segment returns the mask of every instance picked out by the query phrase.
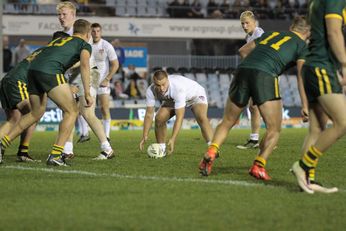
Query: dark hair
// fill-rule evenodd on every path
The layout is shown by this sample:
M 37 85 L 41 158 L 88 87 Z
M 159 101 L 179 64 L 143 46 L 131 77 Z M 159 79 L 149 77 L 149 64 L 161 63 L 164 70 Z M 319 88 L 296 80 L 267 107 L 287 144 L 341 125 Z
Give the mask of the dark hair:
M 168 75 L 166 71 L 162 70 L 158 70 L 154 72 L 153 77 L 153 78 L 157 80 L 161 80 L 168 77 Z
M 98 23 L 92 23 L 91 26 L 91 28 L 98 28 L 102 29 L 102 26 Z

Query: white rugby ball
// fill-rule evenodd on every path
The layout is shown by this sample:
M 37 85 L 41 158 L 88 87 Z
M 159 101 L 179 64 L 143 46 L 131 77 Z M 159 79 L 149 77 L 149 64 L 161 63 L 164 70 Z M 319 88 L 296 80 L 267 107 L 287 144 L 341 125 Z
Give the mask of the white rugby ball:
M 147 151 L 148 156 L 151 158 L 156 158 L 154 159 L 161 158 L 162 158 L 166 156 L 166 153 L 164 149 L 162 148 L 161 148 L 160 144 L 156 143 L 152 143 L 154 144 L 149 145 Z

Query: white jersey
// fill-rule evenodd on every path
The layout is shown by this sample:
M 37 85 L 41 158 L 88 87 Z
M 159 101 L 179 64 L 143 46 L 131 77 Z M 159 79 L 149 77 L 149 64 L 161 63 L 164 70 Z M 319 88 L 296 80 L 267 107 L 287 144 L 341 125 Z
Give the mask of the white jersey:
M 256 27 L 251 35 L 249 34 L 246 35 L 245 39 L 247 43 L 248 43 L 256 39 L 257 38 L 261 37 L 261 36 L 264 32 L 264 30 L 262 28 L 258 27 Z
M 155 106 L 155 101 L 158 100 L 163 104 L 173 107 L 176 109 L 181 108 L 186 106 L 190 106 L 196 103 L 202 103 L 207 104 L 207 99 L 206 95 L 205 90 L 202 86 L 195 81 L 189 79 L 183 76 L 177 75 L 168 75 L 169 86 L 167 92 L 163 95 L 159 94 L 155 89 L 155 85 L 151 84 L 148 88 L 146 92 L 146 103 L 147 107 L 151 107 Z
M 92 45 L 92 56 L 94 57 L 96 64 L 98 70 L 100 74 L 100 77 L 99 84 L 104 80 L 109 72 L 109 62 L 112 61 L 117 60 L 117 57 L 113 46 L 107 41 L 103 39 L 102 38 L 99 42 L 95 43 L 94 42 L 90 45 Z

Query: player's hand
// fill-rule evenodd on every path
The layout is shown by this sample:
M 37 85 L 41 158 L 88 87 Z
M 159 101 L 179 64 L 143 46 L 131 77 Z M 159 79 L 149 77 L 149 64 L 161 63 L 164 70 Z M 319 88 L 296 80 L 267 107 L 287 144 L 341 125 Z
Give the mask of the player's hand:
M 85 107 L 89 107 L 92 106 L 93 102 L 93 97 L 89 94 L 85 94 L 85 100 L 86 104 Z
M 105 79 L 100 83 L 100 87 L 108 87 L 110 83 L 109 84 L 110 81 L 106 79 Z
M 303 107 L 301 110 L 302 121 L 304 122 L 304 123 L 309 121 L 309 113 L 307 108 Z
M 168 148 L 168 154 L 172 154 L 174 150 L 175 141 L 176 140 L 172 138 L 170 139 L 169 140 L 167 144 Z
M 141 141 L 140 142 L 140 146 L 139 147 L 142 152 L 144 149 L 144 145 L 148 138 L 147 136 L 143 136 Z

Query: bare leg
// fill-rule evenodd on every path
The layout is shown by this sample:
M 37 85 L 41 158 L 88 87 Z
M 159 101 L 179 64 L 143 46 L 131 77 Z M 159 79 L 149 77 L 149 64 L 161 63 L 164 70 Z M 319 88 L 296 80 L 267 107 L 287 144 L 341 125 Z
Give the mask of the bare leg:
M 251 114 L 251 133 L 254 134 L 259 134 L 260 130 L 260 120 L 261 120 L 259 108 L 255 105 L 254 105 L 252 100 L 250 99 L 249 105 L 249 109 Z
M 264 136 L 261 141 L 259 156 L 260 156 L 266 160 L 267 160 L 269 156 L 278 142 L 281 129 L 282 117 L 282 104 L 281 100 L 276 100 L 274 101 L 268 101 L 259 106 L 259 109 L 262 116 L 266 125 L 266 131 Z
M 42 116 L 44 114 L 47 101 L 47 96 L 48 95 L 45 94 L 41 95 L 30 95 L 30 97 L 31 111 L 22 117 L 20 120 L 13 129 L 9 132 L 8 137 L 9 137 L 11 141 L 21 134 L 24 130 L 32 125 L 39 120 Z
M 314 146 L 321 152 L 324 152 L 342 136 L 346 133 L 346 102 L 344 94 L 329 94 L 327 95 L 323 95 L 318 98 L 319 103 L 325 112 L 333 122 L 333 126 L 324 130 L 320 135 L 316 141 Z
M 174 109 L 166 107 L 160 107 L 155 117 L 155 133 L 156 139 L 158 143 L 165 143 L 166 141 L 167 126 L 166 124 L 169 119 L 174 115 Z
M 207 115 L 208 105 L 206 104 L 194 104 L 192 107 L 192 112 L 193 112 L 198 124 L 201 128 L 202 135 L 206 142 L 210 142 L 212 138 L 213 132 L 213 131 L 208 118 Z
M 107 139 L 104 129 L 100 120 L 96 117 L 95 112 L 95 104 L 94 104 L 90 107 L 85 107 L 85 99 L 81 97 L 79 111 L 80 109 L 80 112 L 85 119 L 92 130 L 99 140 L 100 144 L 108 140 Z
M 110 135 L 110 122 L 111 118 L 110 114 L 109 99 L 109 94 L 100 94 L 102 95 L 98 95 L 99 100 L 101 109 L 102 116 L 104 129 L 106 136 L 109 137 Z
M 219 125 L 215 129 L 212 141 L 212 143 L 218 144 L 216 145 L 221 146 L 227 137 L 229 131 L 235 124 L 239 118 L 240 115 L 244 107 L 240 107 L 235 104 L 229 99 L 228 98 L 224 112 L 223 118 Z
M 68 85 L 69 84 L 62 84 L 52 89 L 48 94 L 48 95 L 57 105 L 64 113 L 64 115 L 63 119 L 60 123 L 59 127 L 59 131 L 55 144 L 63 147 L 64 145 L 71 133 L 78 114 L 77 111 L 77 106 L 70 89 Z

